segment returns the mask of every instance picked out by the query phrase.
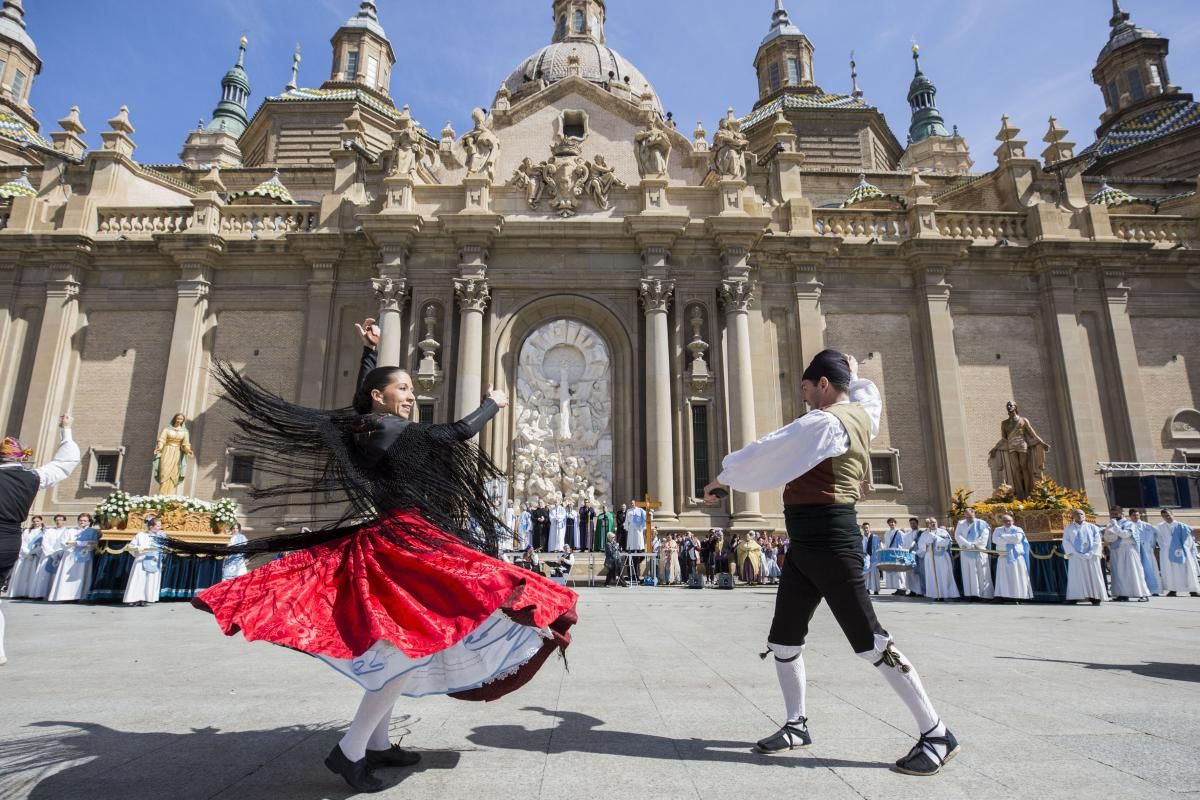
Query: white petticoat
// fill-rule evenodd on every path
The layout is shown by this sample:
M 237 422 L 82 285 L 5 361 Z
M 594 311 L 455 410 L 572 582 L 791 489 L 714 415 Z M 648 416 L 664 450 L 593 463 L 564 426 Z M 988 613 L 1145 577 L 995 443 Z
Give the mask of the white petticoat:
M 393 681 L 402 681 L 401 695 L 412 697 L 455 693 L 474 689 L 514 673 L 540 651 L 550 632 L 519 624 L 498 609 L 475 631 L 453 646 L 425 658 L 412 659 L 388 641 L 379 641 L 368 651 L 355 659 L 339 659 L 321 655 L 315 656 L 368 691 L 377 691 Z

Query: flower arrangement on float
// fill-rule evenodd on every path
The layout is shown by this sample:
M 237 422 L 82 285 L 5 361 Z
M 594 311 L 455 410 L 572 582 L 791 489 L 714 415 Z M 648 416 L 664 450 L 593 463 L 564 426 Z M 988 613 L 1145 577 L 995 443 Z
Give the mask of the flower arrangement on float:
M 1070 519 L 1071 512 L 1075 509 L 1082 509 L 1090 521 L 1095 513 L 1084 490 L 1063 487 L 1044 474 L 1037 482 L 1027 499 L 1017 499 L 1011 486 L 1002 483 L 989 499 L 972 503 L 970 499 L 973 493 L 961 488 L 957 489 L 951 497 L 950 508 L 955 519 L 960 519 L 968 508 L 973 509 L 976 515 L 994 527 L 1001 524 L 1002 517 L 1006 514 L 1013 516 L 1014 524 L 1024 529 L 1027 535 L 1059 535 Z
M 238 521 L 239 506 L 235 500 L 226 498 L 211 502 L 195 498 L 165 495 L 133 495 L 118 489 L 103 499 L 93 514 L 104 527 L 116 530 L 136 530 L 142 527 L 144 517 L 151 514 L 159 518 L 165 531 L 210 532 L 221 534 L 225 532 Z

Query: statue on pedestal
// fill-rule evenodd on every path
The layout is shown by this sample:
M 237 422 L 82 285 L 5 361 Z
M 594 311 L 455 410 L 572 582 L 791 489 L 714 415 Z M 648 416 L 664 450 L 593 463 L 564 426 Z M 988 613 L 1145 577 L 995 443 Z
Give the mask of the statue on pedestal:
M 154 470 L 154 477 L 159 486 L 159 495 L 177 495 L 179 486 L 186 477 L 188 459 L 193 455 L 185 414 L 179 413 L 172 417 L 171 423 L 161 431 L 155 447 Z
M 1027 499 L 1044 472 L 1045 462 L 1050 446 L 1037 433 L 1027 418 L 1020 416 L 1017 404 L 1010 400 L 1007 404 L 1008 418 L 1001 423 L 1001 439 L 989 454 L 989 459 L 997 459 L 1004 482 L 1012 487 L 1016 499 Z
M 463 137 L 462 144 L 467 157 L 466 163 L 468 175 L 473 176 L 481 175 L 494 181 L 495 164 L 498 159 L 500 147 L 500 141 L 487 125 L 485 112 L 478 108 L 471 114 L 475 127 Z

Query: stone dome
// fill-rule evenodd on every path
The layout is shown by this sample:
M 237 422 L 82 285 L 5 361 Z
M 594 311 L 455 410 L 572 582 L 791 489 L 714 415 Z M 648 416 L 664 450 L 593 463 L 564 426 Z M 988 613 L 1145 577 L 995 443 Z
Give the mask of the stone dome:
M 580 62 L 580 77 L 601 86 L 611 81 L 625 83 L 630 87 L 632 101 L 638 102 L 643 91 L 648 85 L 653 96 L 654 108 L 661 114 L 663 109 L 658 96 L 641 71 L 613 49 L 593 41 L 564 41 L 550 44 L 527 58 L 505 81 L 506 88 L 515 96 L 523 84 L 540 78 L 550 85 L 568 77 L 568 59 L 574 53 L 578 55 Z

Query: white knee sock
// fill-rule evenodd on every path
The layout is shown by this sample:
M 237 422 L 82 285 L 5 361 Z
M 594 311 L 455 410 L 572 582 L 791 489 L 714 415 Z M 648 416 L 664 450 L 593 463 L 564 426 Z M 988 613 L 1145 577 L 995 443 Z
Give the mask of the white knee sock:
M 922 734 L 927 733 L 939 726 L 940 720 L 927 695 L 917 672 L 911 663 L 895 647 L 890 638 L 876 635 L 876 649 L 857 654 L 876 665 L 885 678 L 909 709 L 916 721 Z
M 786 722 L 795 723 L 806 717 L 806 677 L 804 661 L 802 656 L 803 646 L 769 645 L 774 655 L 777 675 L 784 699 L 786 711 Z
M 6 656 L 4 648 L 5 621 L 2 609 L 0 609 L 0 660 L 6 659 Z
M 366 749 L 382 720 L 390 719 L 391 711 L 400 693 L 400 681 L 394 681 L 376 692 L 366 692 L 362 700 L 347 732 L 340 742 L 340 746 L 346 757 L 353 761 L 358 761 L 364 758 Z
M 390 730 L 391 722 L 394 711 L 394 703 L 382 717 L 372 733 L 366 745 L 367 749 L 377 751 L 387 750 L 391 747 L 390 736 Z

